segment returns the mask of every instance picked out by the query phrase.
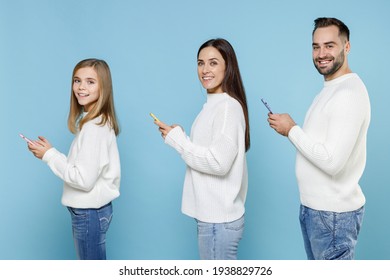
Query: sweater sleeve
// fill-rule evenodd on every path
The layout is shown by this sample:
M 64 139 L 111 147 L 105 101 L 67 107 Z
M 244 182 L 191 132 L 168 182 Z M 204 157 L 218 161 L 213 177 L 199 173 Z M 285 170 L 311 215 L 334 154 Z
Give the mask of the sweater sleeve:
M 219 112 L 214 120 L 212 142 L 208 147 L 198 145 L 194 144 L 180 127 L 176 127 L 169 132 L 165 140 L 166 143 L 176 149 L 188 166 L 193 169 L 200 172 L 212 175 L 222 176 L 228 173 L 232 166 L 238 152 L 238 142 L 239 118 L 233 116 L 226 105 L 224 109 Z
M 47 163 L 54 173 L 56 175 L 70 186 L 87 192 L 93 188 L 102 170 L 108 163 L 108 138 L 107 127 L 98 126 L 93 123 L 88 123 L 83 126 L 82 131 L 79 136 L 72 145 L 71 149 L 77 151 L 74 160 L 70 160 L 63 154 L 53 148 L 46 152 L 42 160 Z M 77 144 L 77 148 L 73 146 Z
M 365 115 L 366 109 L 363 100 L 351 91 L 343 91 L 334 98 L 327 105 L 326 112 L 322 112 L 327 115 L 327 126 L 326 139 L 324 142 L 320 142 L 310 136 L 306 133 L 298 126 L 294 126 L 289 133 L 288 138 L 302 155 L 316 166 L 326 173 L 332 176 L 336 175 L 342 170 L 351 154 L 357 140 Z

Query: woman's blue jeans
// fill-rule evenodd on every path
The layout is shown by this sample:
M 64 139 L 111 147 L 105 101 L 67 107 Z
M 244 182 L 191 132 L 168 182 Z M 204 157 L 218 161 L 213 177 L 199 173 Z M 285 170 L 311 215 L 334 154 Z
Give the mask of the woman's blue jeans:
M 306 253 L 309 260 L 353 260 L 358 236 L 362 223 L 364 212 L 364 206 L 355 211 L 345 212 L 340 213 L 327 211 L 319 211 L 300 205 L 300 221 Z
M 113 211 L 111 202 L 110 203 L 98 209 L 83 209 L 68 207 L 69 213 L 70 211 L 72 221 L 73 237 L 76 250 L 77 258 L 81 260 L 106 260 L 106 233 L 109 227 L 112 217 Z
M 224 223 L 208 223 L 197 220 L 198 240 L 200 259 L 205 260 L 233 260 L 237 259 L 238 245 L 242 237 L 244 229 L 244 215 L 241 218 L 232 222 Z

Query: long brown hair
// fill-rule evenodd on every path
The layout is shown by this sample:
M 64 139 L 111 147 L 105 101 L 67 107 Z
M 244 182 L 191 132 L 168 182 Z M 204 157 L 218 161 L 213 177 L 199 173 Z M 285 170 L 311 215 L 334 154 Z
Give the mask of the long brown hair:
M 119 126 L 116 115 L 114 105 L 112 81 L 109 66 L 105 61 L 93 58 L 91 59 L 86 59 L 79 62 L 75 67 L 73 71 L 72 78 L 71 96 L 70 105 L 70 110 L 68 118 L 68 128 L 73 134 L 82 129 L 82 126 L 87 122 L 99 116 L 103 117 L 98 125 L 105 125 L 108 121 L 117 136 L 119 133 Z M 80 118 L 83 113 L 83 106 L 78 103 L 73 91 L 73 82 L 75 74 L 78 70 L 87 67 L 91 67 L 96 71 L 98 79 L 99 89 L 99 97 L 92 108 L 85 117 L 80 120 Z
M 250 134 L 249 117 L 246 96 L 245 91 L 241 77 L 239 69 L 238 63 L 235 52 L 231 44 L 227 40 L 220 38 L 215 38 L 207 41 L 201 45 L 198 51 L 197 56 L 199 59 L 199 54 L 201 50 L 207 47 L 213 47 L 217 49 L 220 53 L 225 61 L 226 66 L 225 75 L 222 84 L 222 88 L 224 92 L 225 92 L 235 99 L 241 104 L 244 114 L 246 124 L 245 137 L 245 148 L 247 152 L 250 147 Z

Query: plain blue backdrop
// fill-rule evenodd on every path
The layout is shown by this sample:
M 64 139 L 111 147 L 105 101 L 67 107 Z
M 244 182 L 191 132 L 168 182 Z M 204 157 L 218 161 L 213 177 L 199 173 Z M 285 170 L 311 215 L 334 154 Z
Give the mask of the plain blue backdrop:
M 388 71 L 390 16 L 390 2 L 385 0 L 359 1 L 281 1 L 176 0 L 106 1 L 0 0 L 0 71 L 2 135 L 0 139 L 1 153 L 0 208 L 1 212 L 0 259 L 75 259 L 69 213 L 61 203 L 62 181 L 28 151 L 25 142 L 17 136 L 21 132 L 32 139 L 42 134 L 59 150 L 67 154 L 73 136 L 67 128 L 72 70 L 76 63 L 85 58 L 95 57 L 107 60 L 112 72 L 116 107 L 122 131 L 118 138 L 122 169 L 121 195 L 114 203 L 114 217 L 108 235 L 108 259 L 154 259 L 198 259 L 195 221 L 181 213 L 181 197 L 185 166 L 179 155 L 165 144 L 148 114 L 152 112 L 165 122 L 181 124 L 188 133 L 193 121 L 205 101 L 205 93 L 197 78 L 196 53 L 201 44 L 211 38 L 222 37 L 230 41 L 237 54 L 249 105 L 252 146 L 248 153 L 249 188 L 246 206 L 246 227 L 239 251 L 239 259 L 299 260 L 306 259 L 298 220 L 299 196 L 294 172 L 295 150 L 288 139 L 277 134 L 267 126 L 267 112 L 259 98 L 264 97 L 276 113 L 289 112 L 298 123 L 302 124 L 306 111 L 323 84 L 323 78 L 314 68 L 311 58 L 311 35 L 314 19 L 323 16 L 337 17 L 344 21 L 351 30 L 350 66 L 365 82 L 371 98 L 372 120 L 369 130 L 367 166 L 361 184 L 367 200 L 365 216 L 355 259 L 390 259 L 390 199 L 389 177 L 390 157 L 388 109 L 390 102 Z

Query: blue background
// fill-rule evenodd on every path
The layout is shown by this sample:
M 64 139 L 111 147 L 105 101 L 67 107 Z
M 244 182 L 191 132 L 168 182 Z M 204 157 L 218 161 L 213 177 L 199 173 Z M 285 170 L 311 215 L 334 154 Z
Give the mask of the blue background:
M 264 97 L 275 112 L 289 112 L 298 123 L 302 124 L 306 111 L 323 84 L 323 77 L 316 72 L 311 59 L 311 35 L 314 19 L 321 16 L 337 17 L 344 21 L 351 30 L 350 66 L 365 82 L 371 98 L 372 120 L 369 131 L 367 165 L 361 184 L 367 199 L 366 212 L 356 254 L 356 259 L 390 259 L 390 207 L 389 170 L 390 162 L 389 127 L 387 110 L 390 99 L 388 83 L 388 60 L 390 40 L 390 2 L 385 0 L 361 1 L 281 1 L 205 1 L 156 1 L 101 1 L 0 0 L 0 71 L 2 135 L 0 139 L 1 152 L 0 197 L 1 222 L 0 239 L 0 259 L 75 259 L 69 213 L 61 203 L 62 183 L 45 164 L 28 152 L 25 142 L 17 136 L 21 132 L 32 139 L 43 134 L 59 150 L 67 154 L 73 136 L 67 128 L 72 69 L 83 58 L 97 57 L 107 61 L 112 71 L 116 107 L 122 131 L 118 138 L 122 169 L 121 195 L 114 203 L 114 218 L 108 234 L 108 259 L 198 259 L 195 221 L 181 213 L 181 197 L 185 166 L 179 155 L 165 144 L 148 114 L 152 112 L 167 123 L 179 123 L 189 132 L 193 121 L 205 101 L 205 93 L 198 80 L 196 70 L 196 53 L 200 45 L 209 38 L 222 37 L 230 41 L 236 50 L 249 104 L 252 146 L 248 153 L 249 188 L 246 206 L 246 228 L 239 250 L 239 259 L 291 260 L 306 259 L 298 219 L 299 198 L 294 170 L 295 150 L 287 138 L 279 136 L 266 125 L 267 112 L 259 98 Z

